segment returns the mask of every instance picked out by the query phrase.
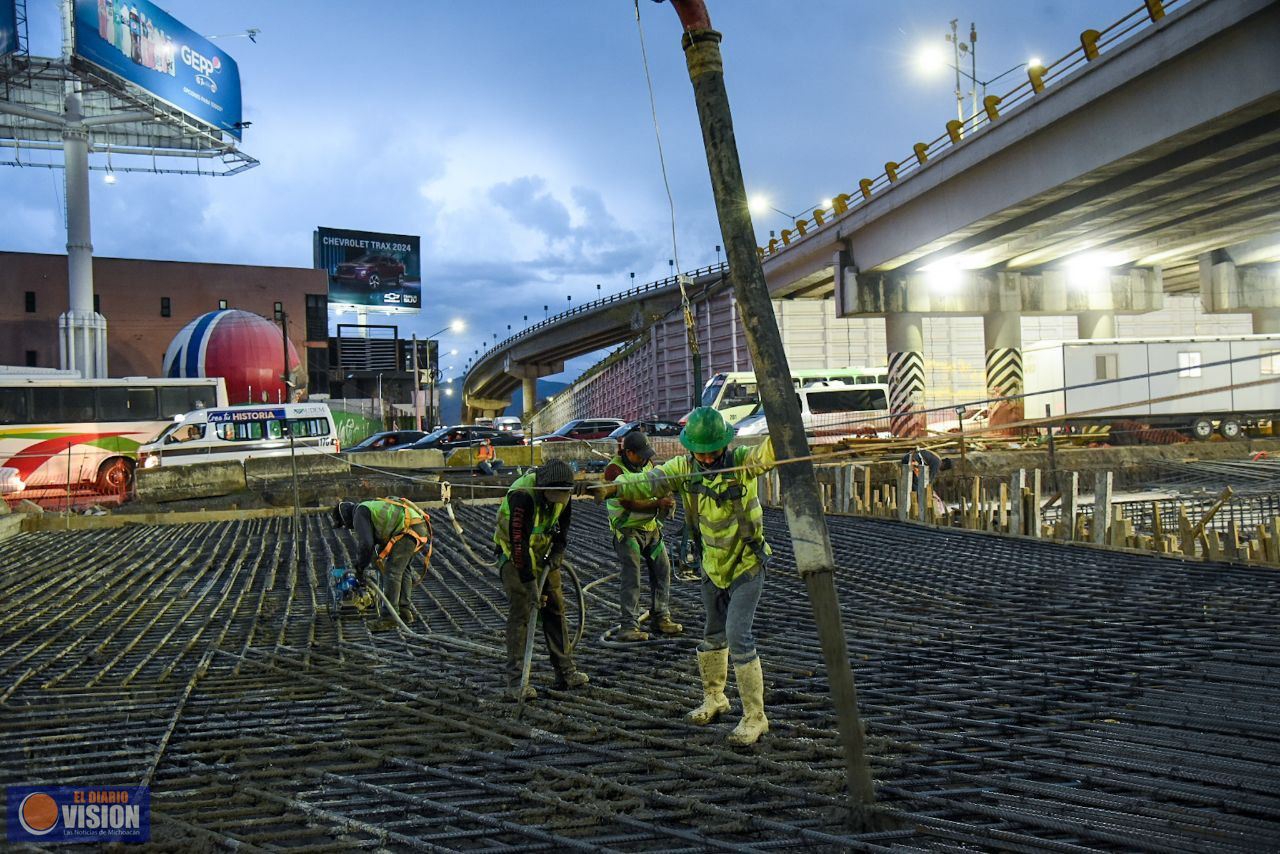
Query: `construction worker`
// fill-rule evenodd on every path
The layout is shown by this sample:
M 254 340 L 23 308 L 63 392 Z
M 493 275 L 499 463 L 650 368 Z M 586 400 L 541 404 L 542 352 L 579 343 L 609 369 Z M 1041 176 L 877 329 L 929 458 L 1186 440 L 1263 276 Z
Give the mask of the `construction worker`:
M 477 447 L 475 456 L 477 472 L 483 475 L 490 476 L 494 475 L 495 471 L 494 467 L 497 463 L 496 456 L 496 452 L 491 442 L 488 438 L 483 438 Z
M 396 608 L 400 618 L 406 625 L 414 621 L 409 599 L 412 591 L 411 562 L 415 554 L 430 547 L 430 536 L 427 513 L 412 502 L 400 497 L 383 497 L 357 503 L 349 500 L 339 501 L 332 511 L 334 529 L 346 528 L 353 530 L 357 545 L 355 568 L 362 581 L 375 553 L 382 562 L 384 592 L 390 606 Z M 370 627 L 373 631 L 385 631 L 395 626 L 395 619 L 388 617 L 374 622 Z
M 551 460 L 519 477 L 511 486 L 498 511 L 494 541 L 500 564 L 500 575 L 510 606 L 506 628 L 506 688 L 512 699 L 534 700 L 538 694 L 532 685 L 525 684 L 523 698 L 520 692 L 531 615 L 535 606 L 539 608 L 544 635 L 559 688 L 576 688 L 588 683 L 588 676 L 576 669 L 568 643 L 560 569 L 566 548 L 574 480 L 573 469 L 563 460 Z M 545 578 L 539 598 L 537 580 L 543 574 Z
M 763 536 L 763 512 L 757 497 L 756 478 L 776 465 L 771 439 L 753 448 L 728 448 L 735 432 L 716 409 L 701 406 L 693 411 L 679 437 L 682 444 L 690 453 L 643 472 L 621 474 L 611 483 L 591 488 L 598 500 L 614 495 L 627 500 L 655 499 L 681 492 L 692 527 L 701 538 L 702 599 L 705 611 L 704 636 L 697 653 L 704 694 L 703 703 L 687 715 L 691 723 L 709 725 L 731 707 L 724 693 L 731 658 L 744 711 L 728 740 L 735 745 L 752 745 L 769 727 L 764 713 L 762 668 L 751 629 L 771 551 Z
M 927 486 L 935 486 L 935 490 L 932 494 L 932 510 L 938 518 L 946 514 L 946 505 L 936 493 L 936 482 L 940 472 L 952 470 L 954 463 L 951 458 L 942 458 L 934 452 L 927 449 L 916 449 L 902 456 L 902 464 L 911 468 L 913 487 L 916 493 L 918 506 L 923 508 L 925 499 L 926 481 L 921 477 L 922 471 L 927 470 Z
M 675 499 L 669 496 L 658 499 L 634 500 L 610 498 L 606 505 L 615 548 L 621 564 L 620 579 L 620 624 L 615 639 L 623 641 L 646 641 L 650 636 L 640 628 L 640 591 L 642 567 L 647 567 L 651 592 L 650 625 L 660 634 L 675 635 L 683 632 L 682 626 L 673 620 L 670 611 L 671 568 L 658 515 L 674 507 Z M 645 472 L 653 468 L 654 451 L 643 431 L 635 430 L 626 434 L 621 441 L 619 453 L 613 457 L 603 473 L 604 482 L 611 482 L 624 473 Z

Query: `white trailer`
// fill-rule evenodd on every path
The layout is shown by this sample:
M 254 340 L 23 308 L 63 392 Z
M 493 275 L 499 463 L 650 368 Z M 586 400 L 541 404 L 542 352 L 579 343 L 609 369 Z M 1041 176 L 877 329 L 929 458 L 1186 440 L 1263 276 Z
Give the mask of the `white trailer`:
M 1280 417 L 1280 334 L 1129 339 L 1092 339 L 1058 342 L 1039 342 L 1023 349 L 1027 418 L 1050 415 L 1070 417 L 1073 424 L 1100 424 L 1126 419 L 1143 421 L 1154 426 L 1188 429 L 1196 439 L 1208 439 L 1216 429 L 1229 440 L 1240 437 L 1245 428 Z

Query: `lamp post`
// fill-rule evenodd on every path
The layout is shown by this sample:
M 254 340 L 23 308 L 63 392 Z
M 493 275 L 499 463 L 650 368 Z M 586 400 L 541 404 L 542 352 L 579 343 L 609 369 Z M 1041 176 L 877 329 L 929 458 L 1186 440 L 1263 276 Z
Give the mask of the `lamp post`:
M 457 317 L 446 326 L 426 337 L 428 351 L 427 364 L 425 371 L 418 373 L 416 361 L 417 352 L 416 341 L 414 346 L 415 362 L 414 368 L 415 414 L 418 410 L 417 403 L 417 396 L 420 390 L 420 384 L 425 375 L 427 387 L 427 427 L 431 429 L 434 425 L 436 407 L 435 402 L 435 389 L 442 375 L 437 363 L 433 362 L 432 356 L 433 350 L 431 342 L 447 332 L 462 333 L 466 328 L 465 322 Z M 419 418 L 418 429 L 422 429 L 422 424 Z
M 946 42 L 952 45 L 953 53 L 952 61 L 948 61 L 936 50 L 926 46 L 919 54 L 919 65 L 927 71 L 943 67 L 950 68 L 955 74 L 955 95 L 957 103 L 957 119 L 964 123 L 964 95 L 961 82 L 962 77 L 971 82 L 972 115 L 978 115 L 986 96 L 989 85 L 1023 67 L 1041 65 L 1037 57 L 1019 63 L 986 80 L 978 78 L 976 64 L 976 44 L 977 38 L 976 25 L 971 22 L 968 43 L 962 41 L 958 31 L 958 19 L 953 19 L 950 23 L 951 32 L 945 35 Z M 961 66 L 963 56 L 970 58 L 970 71 L 965 71 Z

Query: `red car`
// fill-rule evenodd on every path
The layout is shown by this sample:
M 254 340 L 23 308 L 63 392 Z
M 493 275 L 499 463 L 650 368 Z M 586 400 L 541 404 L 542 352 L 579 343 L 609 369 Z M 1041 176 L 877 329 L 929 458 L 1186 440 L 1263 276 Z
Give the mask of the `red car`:
M 610 433 L 625 423 L 619 419 L 574 419 L 550 434 L 533 438 L 533 444 L 540 444 L 546 442 L 601 439 L 608 437 Z
M 405 273 L 405 265 L 394 256 L 370 254 L 338 265 L 333 276 L 334 280 L 363 284 L 370 290 L 379 290 L 385 282 L 397 287 L 401 282 Z

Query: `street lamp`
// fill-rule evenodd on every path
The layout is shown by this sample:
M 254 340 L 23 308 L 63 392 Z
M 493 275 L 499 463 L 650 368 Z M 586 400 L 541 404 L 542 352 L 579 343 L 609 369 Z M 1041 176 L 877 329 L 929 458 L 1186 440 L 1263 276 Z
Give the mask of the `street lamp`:
M 434 427 L 435 409 L 435 387 L 442 375 L 437 364 L 432 364 L 431 354 L 432 350 L 430 342 L 446 332 L 461 333 L 466 329 L 465 321 L 460 318 L 455 318 L 446 326 L 426 337 L 428 357 L 428 364 L 426 369 L 427 391 L 427 427 Z M 413 386 L 415 393 L 415 413 L 418 413 L 417 394 L 420 388 L 421 375 L 417 371 L 417 352 L 415 335 L 414 364 L 415 373 Z M 417 427 L 422 428 L 420 419 Z M 456 354 L 457 350 L 451 351 Z
M 948 61 L 942 51 L 931 45 L 922 47 L 917 56 L 917 63 L 922 72 L 930 73 L 942 68 L 949 68 L 955 72 L 955 95 L 957 102 L 957 119 L 963 123 L 965 118 L 963 105 L 964 97 L 961 87 L 962 76 L 973 84 L 970 91 L 973 115 L 978 115 L 980 107 L 979 86 L 981 87 L 981 99 L 985 101 L 988 86 L 1023 67 L 1037 67 L 1041 65 L 1040 58 L 1033 58 L 1015 65 L 987 80 L 980 79 L 976 72 L 976 46 L 977 36 L 975 24 L 971 23 L 968 43 L 962 42 L 958 30 L 958 19 L 953 19 L 950 23 L 951 32 L 945 35 L 945 40 L 953 47 L 953 61 Z M 961 68 L 962 57 L 967 55 L 970 60 L 971 71 L 966 71 Z

